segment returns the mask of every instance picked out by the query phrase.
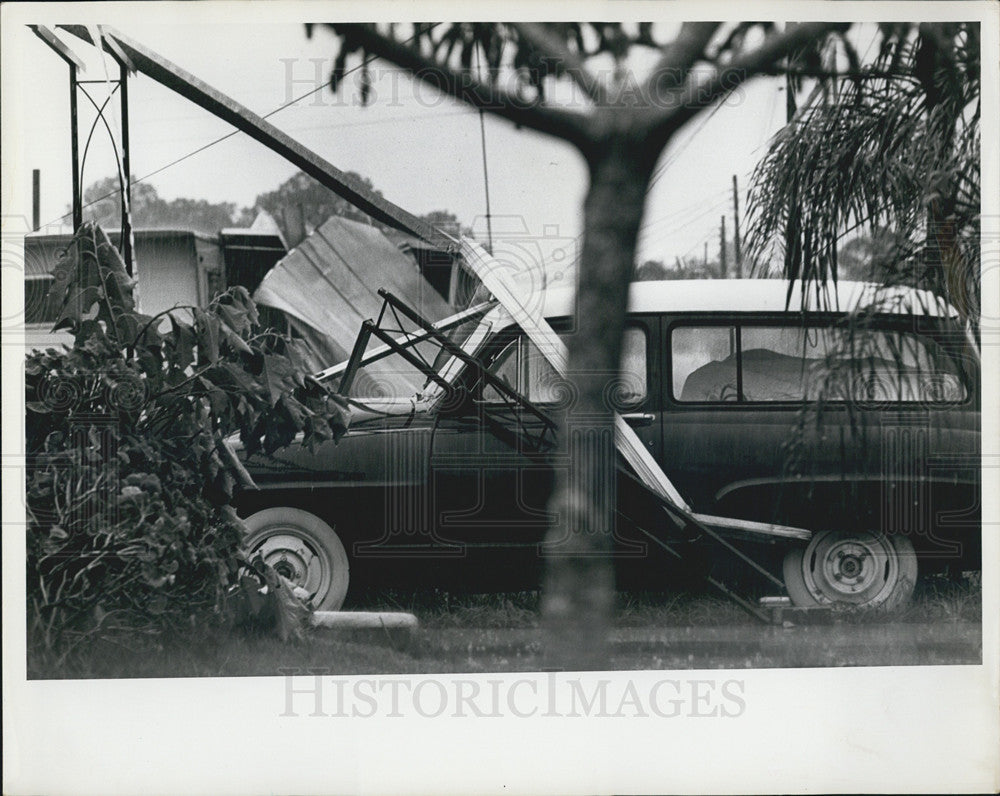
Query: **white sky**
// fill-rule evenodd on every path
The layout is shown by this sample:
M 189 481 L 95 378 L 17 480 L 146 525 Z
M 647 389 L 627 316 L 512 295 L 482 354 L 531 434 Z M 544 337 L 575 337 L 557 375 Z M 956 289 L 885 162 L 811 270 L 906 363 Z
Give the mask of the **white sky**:
M 485 215 L 479 113 L 423 87 L 379 61 L 374 103 L 360 108 L 351 78 L 338 96 L 326 89 L 271 117 L 270 121 L 339 167 L 368 176 L 387 197 L 416 214 L 447 208 L 468 225 Z M 785 117 L 781 80 L 763 78 L 740 89 L 716 112 L 699 115 L 670 145 L 662 162 L 668 164 L 650 193 L 645 232 L 641 238 L 640 260 L 702 255 L 704 240 L 710 240 L 710 256 L 717 251 L 720 214 L 727 214 L 727 235 L 732 236 L 731 175 L 739 175 L 742 213 L 749 173 Z M 132 18 L 118 28 L 262 115 L 328 79 L 336 46 L 332 33 L 320 28 L 309 41 L 301 24 L 151 24 Z M 486 136 L 492 210 L 496 228 L 510 227 L 537 236 L 575 238 L 579 233 L 587 172 L 571 146 L 486 115 Z M 42 224 L 59 220 L 71 202 L 67 66 L 26 28 L 5 31 L 22 64 L 31 64 L 24 83 L 31 112 L 17 121 L 20 179 L 11 198 L 30 217 L 30 172 L 35 167 L 42 171 Z M 182 196 L 250 205 L 259 193 L 273 189 L 296 171 L 292 165 L 242 134 L 238 134 L 154 175 L 149 180 L 166 199 Z M 142 177 L 230 132 L 233 128 L 148 78 L 138 74 L 129 81 L 132 172 Z M 84 185 L 114 173 L 114 162 L 104 131 L 98 128 L 85 166 Z M 87 58 L 88 70 L 80 79 L 104 80 L 103 66 L 90 46 L 64 35 L 78 54 Z M 81 96 L 81 152 L 93 115 Z M 105 87 L 92 87 L 100 103 Z

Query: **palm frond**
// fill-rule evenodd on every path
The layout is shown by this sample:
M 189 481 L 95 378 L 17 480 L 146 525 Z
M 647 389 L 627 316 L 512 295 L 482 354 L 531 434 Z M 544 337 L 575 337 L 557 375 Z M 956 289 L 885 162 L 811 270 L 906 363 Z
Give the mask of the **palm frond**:
M 752 178 L 748 202 L 747 248 L 755 273 L 819 283 L 837 279 L 839 249 L 860 236 L 875 237 L 890 232 L 895 244 L 873 275 L 880 280 L 927 288 L 954 302 L 963 316 L 974 322 L 979 310 L 979 257 L 978 246 L 980 200 L 979 64 L 978 25 L 957 25 L 886 25 L 881 28 L 882 43 L 874 62 L 856 74 L 840 81 L 835 91 L 814 92 L 789 125 L 775 136 Z

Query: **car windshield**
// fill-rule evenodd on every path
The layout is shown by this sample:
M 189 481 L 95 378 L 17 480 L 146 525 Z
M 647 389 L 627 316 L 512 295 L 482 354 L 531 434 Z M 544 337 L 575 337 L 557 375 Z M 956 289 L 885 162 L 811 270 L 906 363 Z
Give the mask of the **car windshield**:
M 491 307 L 492 303 L 481 303 L 432 326 L 418 315 L 419 323 L 403 323 L 398 314 L 393 317 L 400 324 L 389 328 L 369 321 L 362 325 L 350 358 L 317 374 L 317 378 L 357 401 L 408 399 L 428 394 L 434 389 L 441 389 L 450 380 L 454 365 L 454 351 L 466 347 L 477 332 L 483 333 L 483 317 Z
M 493 359 L 489 369 L 491 373 L 532 402 L 542 404 L 559 402 L 567 397 L 566 380 L 556 371 L 547 358 L 524 334 L 516 334 Z M 633 405 L 645 399 L 647 391 L 647 339 L 643 329 L 630 326 L 624 330 L 621 373 L 614 385 L 613 396 L 616 405 L 623 406 Z M 504 400 L 496 388 L 485 384 L 482 395 L 484 402 L 498 402 Z M 566 331 L 557 331 L 559 338 L 565 343 L 571 335 Z M 566 328 L 564 324 L 557 321 L 552 324 L 557 328 Z

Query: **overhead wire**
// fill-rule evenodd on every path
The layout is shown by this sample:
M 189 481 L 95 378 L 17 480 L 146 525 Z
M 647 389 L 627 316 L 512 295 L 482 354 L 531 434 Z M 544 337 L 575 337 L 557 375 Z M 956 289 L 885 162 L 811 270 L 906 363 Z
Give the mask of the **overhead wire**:
M 675 233 L 699 221 L 712 213 L 727 212 L 731 201 L 731 187 L 727 187 L 708 197 L 691 207 L 658 218 L 643 226 L 640 230 L 640 235 L 646 238 L 643 242 L 643 248 L 648 249 L 659 245 Z M 669 222 L 670 226 L 665 229 L 656 229 L 655 236 L 651 231 Z M 742 174 L 744 179 L 752 173 L 752 168 Z
M 132 181 L 133 185 L 144 181 L 228 139 L 237 135 L 242 131 L 234 130 L 211 141 L 139 178 Z M 330 83 L 324 82 L 312 89 L 286 102 L 261 116 L 262 119 L 267 119 L 309 97 L 327 88 Z M 349 70 L 345 71 L 341 79 L 362 69 L 375 60 L 378 56 L 371 56 Z M 120 189 L 116 191 L 111 191 L 83 205 L 83 210 L 99 202 L 122 193 Z M 404 44 L 433 29 L 443 23 L 430 23 L 430 25 L 414 34 L 403 42 Z M 53 224 L 64 219 L 68 216 L 72 215 L 72 211 L 61 215 L 49 222 L 46 226 Z

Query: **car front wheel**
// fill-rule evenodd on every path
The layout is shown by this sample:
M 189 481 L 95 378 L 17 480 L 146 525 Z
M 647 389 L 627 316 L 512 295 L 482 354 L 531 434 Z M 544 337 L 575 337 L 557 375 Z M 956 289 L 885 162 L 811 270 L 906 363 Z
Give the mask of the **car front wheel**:
M 349 568 L 346 550 L 333 528 L 317 516 L 305 511 L 289 507 L 274 507 L 257 512 L 245 520 L 249 533 L 245 544 L 251 559 L 259 553 L 266 564 L 310 595 L 310 601 L 317 610 L 337 611 L 344 603 L 349 583 Z
M 785 584 L 793 604 L 797 606 L 840 605 L 891 610 L 905 605 L 912 598 L 917 576 L 917 562 L 912 543 L 905 537 L 864 532 L 823 531 L 815 534 L 807 546 L 792 549 L 786 554 L 783 567 Z

